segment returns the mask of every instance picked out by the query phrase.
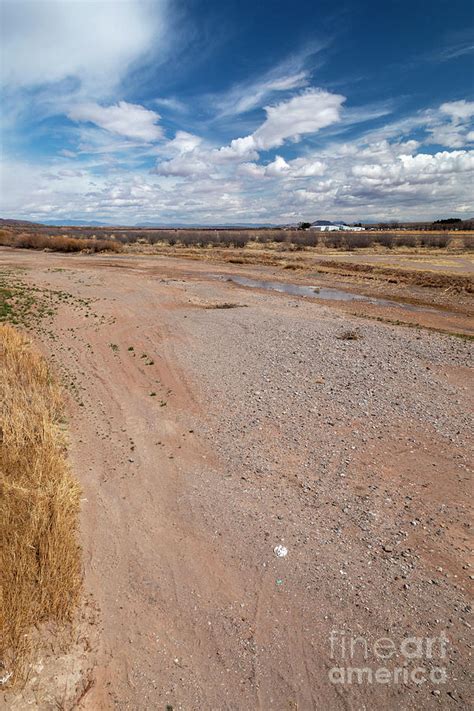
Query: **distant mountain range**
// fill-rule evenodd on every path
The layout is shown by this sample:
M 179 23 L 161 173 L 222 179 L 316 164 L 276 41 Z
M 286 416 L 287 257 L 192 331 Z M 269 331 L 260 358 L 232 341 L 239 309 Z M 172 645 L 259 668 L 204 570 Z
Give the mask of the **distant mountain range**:
M 22 227 L 20 226 L 30 227 L 34 226 L 41 227 L 45 226 L 58 227 L 94 227 L 114 229 L 163 229 L 245 229 L 273 228 L 275 229 L 286 228 L 297 228 L 300 223 L 285 224 L 263 223 L 249 223 L 245 222 L 237 223 L 224 223 L 211 225 L 207 224 L 191 223 L 171 223 L 147 221 L 138 223 L 134 225 L 124 225 L 94 220 L 50 219 L 46 220 L 41 223 L 23 220 L 5 219 L 0 219 L 0 226 Z M 342 221 L 317 220 L 311 223 L 311 227 L 337 225 L 347 225 Z
M 253 228 L 276 228 L 280 226 L 278 225 L 267 223 L 231 223 L 207 225 L 205 224 L 173 223 L 163 223 L 145 222 L 141 223 L 137 223 L 134 227 L 147 228 L 184 229 L 188 228 L 199 229 L 211 229 L 246 228 L 252 229 Z
M 320 226 L 341 225 L 346 225 L 346 223 L 342 221 L 336 221 L 322 220 L 318 220 L 311 223 L 311 226 Z
M 0 219 L 0 225 L 9 226 L 30 226 L 79 227 L 90 227 L 123 228 L 176 229 L 184 228 L 205 229 L 247 228 L 266 228 L 278 227 L 280 226 L 268 223 L 230 223 L 214 225 L 178 223 L 148 222 L 143 222 L 132 225 L 124 225 L 95 221 L 59 219 L 49 219 L 39 223 L 24 220 Z
M 7 219 L 0 218 L 0 227 L 22 227 L 20 226 L 30 227 L 34 226 L 41 227 L 42 225 L 41 223 L 37 223 L 30 221 L 23 220 Z
M 318 220 L 311 223 L 311 226 L 327 226 L 333 224 L 331 221 L 327 220 Z
M 262 223 L 225 223 L 213 225 L 205 224 L 169 223 L 148 221 L 130 225 L 113 224 L 95 220 L 50 219 L 40 223 L 31 221 L 5 218 L 0 218 L 0 227 L 25 228 L 52 226 L 51 227 L 93 227 L 113 229 L 226 229 L 292 228 L 296 229 L 301 223 L 282 224 Z M 345 221 L 316 220 L 310 223 L 311 227 L 333 226 L 347 226 Z M 434 223 L 430 221 L 422 222 L 399 222 L 401 226 L 432 224 L 436 226 L 451 223 L 452 219 L 438 220 Z M 474 218 L 462 220 L 459 224 L 456 220 L 452 227 L 474 222 Z M 361 220 L 362 224 L 373 224 L 373 220 Z M 378 224 L 384 224 L 381 220 Z
M 347 223 L 340 221 L 321 220 L 317 220 L 310 223 L 306 222 L 308 224 L 312 227 L 325 226 L 330 226 L 332 225 L 337 226 L 346 225 Z M 292 228 L 296 228 L 303 223 L 293 223 L 284 225 L 280 225 L 280 227 Z
M 42 223 L 43 225 L 52 226 L 62 226 L 95 227 L 111 227 L 112 225 L 108 223 L 97 221 L 75 220 L 64 220 L 54 219 L 52 220 L 47 220 Z

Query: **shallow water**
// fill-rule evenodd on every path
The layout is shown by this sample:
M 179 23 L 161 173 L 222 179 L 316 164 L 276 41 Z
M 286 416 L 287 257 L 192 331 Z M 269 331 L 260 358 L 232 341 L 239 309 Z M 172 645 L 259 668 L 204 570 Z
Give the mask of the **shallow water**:
M 260 280 L 239 276 L 231 276 L 227 277 L 219 277 L 242 286 L 272 290 L 296 296 L 325 300 L 362 301 L 373 304 L 400 308 L 412 311 L 430 311 L 435 312 L 437 309 L 426 307 L 390 300 L 367 296 L 348 291 L 325 287 L 301 285 L 284 282 Z

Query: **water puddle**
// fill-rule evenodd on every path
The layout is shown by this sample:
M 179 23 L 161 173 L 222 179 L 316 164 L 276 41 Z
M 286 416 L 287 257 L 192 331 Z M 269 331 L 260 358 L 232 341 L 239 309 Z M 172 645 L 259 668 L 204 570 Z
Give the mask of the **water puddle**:
M 295 296 L 325 300 L 360 301 L 377 305 L 395 307 L 415 312 L 420 311 L 424 311 L 439 312 L 434 308 L 418 306 L 411 304 L 367 296 L 348 291 L 333 288 L 314 286 L 301 285 L 284 282 L 270 281 L 253 279 L 241 276 L 231 276 L 227 277 L 217 277 L 235 283 L 241 286 L 271 290 Z

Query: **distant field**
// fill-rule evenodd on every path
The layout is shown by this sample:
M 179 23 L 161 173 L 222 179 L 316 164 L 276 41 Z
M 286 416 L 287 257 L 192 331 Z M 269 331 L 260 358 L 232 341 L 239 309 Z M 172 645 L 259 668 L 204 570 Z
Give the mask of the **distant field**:
M 320 232 L 316 230 L 281 229 L 170 229 L 82 227 L 54 227 L 18 225 L 14 227 L 8 226 L 0 230 L 0 245 L 34 249 L 48 249 L 52 251 L 70 252 L 85 251 L 95 252 L 110 251 L 118 252 L 132 248 L 155 248 L 166 247 L 206 249 L 223 248 L 265 247 L 280 251 L 302 251 L 307 249 L 352 251 L 359 250 L 376 250 L 380 251 L 398 249 L 418 250 L 437 249 L 460 251 L 472 251 L 474 244 L 474 232 L 465 231 L 421 230 L 369 230 L 362 232 Z
M 423 286 L 468 293 L 472 291 L 474 232 L 464 231 L 396 230 L 368 230 L 364 232 L 321 232 L 314 230 L 280 229 L 165 229 L 131 228 L 50 227 L 22 224 L 0 228 L 0 245 L 18 248 L 55 252 L 116 253 L 177 257 L 214 263 L 221 262 L 238 265 L 257 265 L 310 274 L 316 272 L 340 275 L 345 278 L 390 284 Z

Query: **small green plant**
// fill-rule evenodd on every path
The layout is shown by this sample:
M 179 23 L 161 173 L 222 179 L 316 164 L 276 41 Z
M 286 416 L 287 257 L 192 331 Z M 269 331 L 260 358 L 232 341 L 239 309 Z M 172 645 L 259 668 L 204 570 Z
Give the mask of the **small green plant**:
M 110 343 L 109 345 L 112 351 L 116 353 L 119 349 L 118 345 L 114 343 Z
M 223 303 L 212 304 L 205 307 L 205 308 L 210 309 L 230 309 L 242 307 L 243 305 L 236 303 L 227 302 L 223 302 Z
M 355 330 L 347 330 L 337 336 L 338 340 L 358 340 L 362 338 L 362 336 L 359 331 Z
M 130 352 L 133 352 L 134 351 L 134 347 L 133 346 L 129 346 L 127 350 Z
M 158 394 L 157 393 L 153 391 L 152 393 L 151 391 L 150 395 L 149 393 L 150 397 L 154 397 Z

